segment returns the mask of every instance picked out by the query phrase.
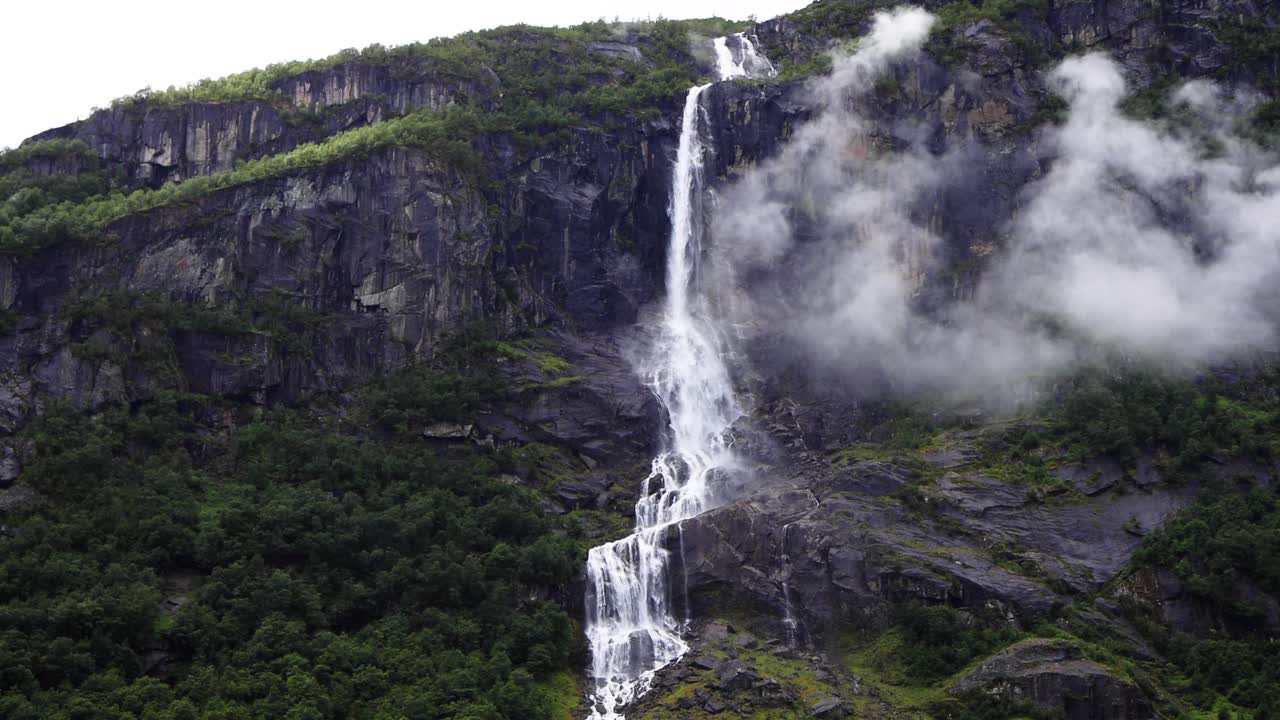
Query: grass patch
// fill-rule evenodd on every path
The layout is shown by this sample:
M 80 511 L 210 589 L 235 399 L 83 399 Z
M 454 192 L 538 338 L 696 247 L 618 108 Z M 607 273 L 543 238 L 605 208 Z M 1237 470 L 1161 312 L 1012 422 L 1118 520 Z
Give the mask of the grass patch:
M 567 671 L 559 671 L 538 683 L 538 687 L 545 697 L 548 710 L 548 715 L 551 720 L 575 720 L 583 695 L 575 677 Z

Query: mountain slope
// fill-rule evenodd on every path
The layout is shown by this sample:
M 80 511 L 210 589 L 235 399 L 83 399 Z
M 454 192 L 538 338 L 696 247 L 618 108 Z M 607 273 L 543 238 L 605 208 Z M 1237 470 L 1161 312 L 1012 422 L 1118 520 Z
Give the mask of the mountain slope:
M 715 148 L 707 172 L 725 190 L 779 154 L 824 105 L 805 80 L 834 70 L 824 51 L 853 49 L 882 3 L 825 1 L 757 25 L 714 20 L 552 29 L 512 27 L 397 49 L 374 48 L 126 99 L 0 156 L 0 425 L 5 431 L 0 477 L 1 716 L 10 717 L 556 717 L 580 712 L 582 552 L 623 532 L 664 421 L 630 362 L 663 289 L 671 178 L 684 91 L 711 74 L 709 38 L 746 29 L 779 69 L 777 80 L 715 83 L 704 95 Z M 759 475 L 748 496 L 688 525 L 681 570 L 700 632 L 694 653 L 664 674 L 635 717 L 747 716 L 1001 717 L 1016 713 L 1097 717 L 1276 712 L 1276 589 L 1271 566 L 1277 408 L 1274 378 L 1253 362 L 1214 367 L 1196 382 L 1131 368 L 1128 357 L 1099 372 L 1057 379 L 1014 419 L 818 370 L 779 335 L 754 336 L 735 369 L 754 412 L 735 432 Z M 862 104 L 867 140 L 846 150 L 875 157 L 923 146 L 934 159 L 965 152 L 967 182 L 941 186 L 919 214 L 944 242 L 915 279 L 915 302 L 936 313 L 973 298 L 1028 187 L 1055 164 L 1054 129 L 1067 112 L 1048 75 L 1058 60 L 1089 49 L 1109 52 L 1132 89 L 1124 110 L 1157 124 L 1181 122 L 1171 96 L 1181 81 L 1208 78 L 1262 92 L 1242 132 L 1273 143 L 1278 48 L 1277 3 L 1120 2 L 925 3 L 939 17 L 922 53 L 891 65 Z M 758 286 L 807 293 L 806 277 L 783 264 Z M 1206 534 L 1204 516 L 1249 528 L 1238 535 Z M 788 618 L 804 631 L 798 647 L 788 647 Z

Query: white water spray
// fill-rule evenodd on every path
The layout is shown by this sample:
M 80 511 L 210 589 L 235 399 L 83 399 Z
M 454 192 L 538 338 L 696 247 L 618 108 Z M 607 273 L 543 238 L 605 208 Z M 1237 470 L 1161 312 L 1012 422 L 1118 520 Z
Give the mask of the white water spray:
M 729 79 L 739 77 L 749 77 L 754 78 L 775 76 L 776 72 L 770 61 L 763 55 L 758 54 L 752 41 L 742 32 L 731 37 L 736 47 L 730 48 L 730 38 L 723 37 L 715 39 L 714 44 L 717 66 L 721 79 Z
M 696 290 L 703 228 L 703 159 L 705 154 L 700 99 L 708 84 L 690 88 L 685 102 L 669 212 L 672 224 L 667 271 L 668 296 L 660 334 L 649 371 L 650 386 L 669 416 L 668 450 L 655 457 L 635 509 L 636 529 L 629 537 L 591 549 L 588 558 L 587 635 L 592 655 L 592 720 L 620 720 L 620 709 L 646 692 L 655 672 L 683 655 L 689 648 L 680 635 L 685 623 L 677 620 L 672 610 L 669 554 L 665 543 L 671 528 L 714 507 L 725 498 L 716 496 L 715 470 L 734 466 L 734 457 L 725 432 L 741 414 L 716 335 L 706 318 Z M 723 37 L 715 41 L 720 79 L 748 75 L 762 67 L 773 70 L 744 36 L 738 35 L 736 56 Z

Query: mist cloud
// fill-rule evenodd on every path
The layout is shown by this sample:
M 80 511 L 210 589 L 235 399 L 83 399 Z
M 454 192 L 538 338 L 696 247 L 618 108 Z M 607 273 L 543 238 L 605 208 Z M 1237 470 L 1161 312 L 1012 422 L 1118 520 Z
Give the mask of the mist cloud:
M 1183 366 L 1211 363 L 1276 344 L 1280 271 L 1280 166 L 1257 148 L 1229 133 L 1249 103 L 1201 80 L 1186 84 L 1173 98 L 1193 130 L 1176 134 L 1127 117 L 1117 107 L 1128 91 L 1119 67 L 1103 54 L 1066 59 L 1049 76 L 1052 89 L 1070 103 L 1069 118 L 1045 138 L 1054 155 L 1049 171 L 1025 188 L 1017 214 L 991 238 L 994 251 L 973 297 L 940 307 L 921 302 L 923 282 L 937 269 L 942 240 L 931 222 L 942 187 L 971 181 L 977 147 L 958 147 L 939 157 L 918 146 L 896 147 L 911 128 L 896 128 L 897 142 L 882 137 L 859 111 L 876 82 L 892 65 L 918 52 L 934 20 L 925 10 L 908 8 L 877 14 L 872 31 L 852 55 L 836 59 L 832 74 L 810 88 L 821 111 L 796 132 L 779 154 L 721 191 L 711 232 L 717 256 L 708 292 L 742 339 L 780 338 L 827 367 L 875 374 L 897 387 L 947 389 L 1053 376 L 1087 355 L 1116 354 Z

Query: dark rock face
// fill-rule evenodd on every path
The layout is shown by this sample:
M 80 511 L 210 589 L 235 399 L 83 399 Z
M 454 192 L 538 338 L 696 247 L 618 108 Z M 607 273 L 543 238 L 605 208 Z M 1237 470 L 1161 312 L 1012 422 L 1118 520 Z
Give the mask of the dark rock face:
M 1096 663 L 1084 658 L 1078 648 L 1064 641 L 1030 640 L 1016 644 L 997 654 L 957 681 L 955 690 L 980 690 L 1005 696 L 1012 700 L 1033 703 L 1051 711 L 1061 712 L 1072 720 L 1089 720 L 1095 718 L 1122 720 L 1142 720 L 1156 716 L 1148 700 L 1137 687 Z
M 149 369 L 131 357 L 129 338 L 100 337 L 67 317 L 69 306 L 88 300 L 153 295 L 162 303 L 247 309 L 273 305 L 307 317 L 314 327 L 287 343 L 277 334 L 252 329 L 187 329 L 171 337 L 182 387 L 263 402 L 294 402 L 351 385 L 435 352 L 443 338 L 476 321 L 487 320 L 509 335 L 555 324 L 567 329 L 598 330 L 626 325 L 659 291 L 662 243 L 623 241 L 624 237 L 658 238 L 664 235 L 667 171 L 665 130 L 644 147 L 584 133 L 582 143 L 528 165 L 508 167 L 511 194 L 495 201 L 468 179 L 422 151 L 394 148 L 356 162 L 217 192 L 194 205 L 123 220 L 110 229 L 117 242 L 95 247 L 58 245 L 27 259 L 0 258 L 0 294 L 23 319 L 16 331 L 0 338 L 0 371 L 5 379 L 0 404 L 10 430 L 22 423 L 48 397 L 86 408 L 148 396 L 157 384 Z M 607 456 L 610 434 L 647 447 L 654 439 L 652 402 L 611 339 L 581 340 L 566 332 L 563 352 L 583 361 L 585 382 L 523 412 L 529 427 L 557 427 L 592 456 Z M 87 357 L 68 348 L 98 341 L 125 345 Z
M 17 333 L 0 338 L 0 417 L 12 430 L 46 397 L 70 400 L 83 407 L 146 395 L 154 382 L 139 366 L 66 353 L 67 344 L 82 341 L 73 325 L 47 317 L 63 311 L 70 296 L 157 292 L 167 301 L 247 305 L 272 294 L 328 319 L 320 339 L 290 352 L 261 337 L 230 337 L 195 331 L 178 339 L 178 367 L 188 388 L 273 402 L 293 402 L 432 354 L 442 338 L 475 320 L 490 320 L 506 335 L 554 325 L 576 334 L 615 334 L 631 325 L 662 290 L 671 161 L 677 132 L 678 97 L 652 122 L 628 120 L 606 133 L 580 131 L 564 145 L 523 157 L 503 134 L 479 139 L 476 146 L 496 183 L 487 188 L 420 151 L 393 149 L 319 170 L 216 192 L 195 205 L 122 220 L 109 230 L 118 243 L 94 247 L 58 246 L 30 259 L 0 259 L 0 303 L 25 318 Z M 299 144 L 406 112 L 464 102 L 489 107 L 502 91 L 497 78 L 474 84 L 453 79 L 425 58 L 411 71 L 352 61 L 276 81 L 279 101 L 172 105 L 140 102 L 97 112 L 88 119 L 35 138 L 81 138 L 132 186 L 155 186 L 231 169 L 236 162 L 285 151 Z M 963 152 L 973 173 L 961 185 L 941 189 L 932 219 L 947 241 L 939 271 L 921 293 L 926 304 L 971 295 L 976 274 L 947 275 L 946 268 L 980 254 L 1015 207 L 1019 192 L 1051 154 L 1034 131 L 1016 131 L 1038 113 L 1047 97 L 1041 65 L 985 20 L 964 26 L 962 62 L 943 66 L 935 49 L 892 69 L 895 82 L 911 92 L 868 98 L 864 112 L 890 146 L 923 137 L 933 153 Z M 1102 6 L 1081 2 L 1052 8 L 1044 17 L 1028 10 L 1016 20 L 1048 57 L 1067 47 L 1105 47 L 1117 54 L 1138 88 L 1170 71 L 1195 78 L 1225 68 L 1226 46 L 1200 28 L 1226 17 L 1261 15 L 1256 2 L 1210 7 L 1175 5 L 1153 14 L 1138 2 Z M 718 83 L 704 96 L 711 127 L 712 175 L 726 182 L 774 154 L 789 134 L 813 112 L 814 99 L 803 82 L 750 83 Z M 810 451 L 850 443 L 871 428 L 857 392 L 825 385 L 806 375 L 802 360 L 763 346 L 750 351 L 764 404 L 795 397 L 785 429 Z M 828 42 L 806 37 L 787 19 L 756 26 L 760 48 L 783 63 L 818 53 Z M 591 51 L 643 62 L 643 52 L 622 42 L 592 45 Z
M 132 185 L 154 187 L 202 175 L 233 170 L 236 162 L 277 154 L 345 130 L 374 124 L 387 118 L 426 108 L 437 109 L 469 99 L 487 107 L 496 88 L 439 80 L 430 60 L 422 59 L 414 73 L 396 72 L 391 67 L 350 62 L 285 78 L 272 87 L 282 95 L 282 102 L 197 103 L 157 106 L 143 102 L 96 111 L 88 119 L 42 133 L 30 140 L 61 138 L 82 140 L 104 160 L 108 169 L 126 178 Z
M 606 131 L 579 129 L 565 143 L 524 153 L 503 133 L 475 141 L 488 178 L 470 176 L 425 150 L 394 148 L 317 169 L 218 191 L 187 207 L 172 207 L 118 221 L 99 245 L 56 245 L 30 257 L 0 257 L 0 307 L 19 316 L 14 331 L 0 335 L 0 434 L 12 433 L 53 400 L 88 410 L 146 399 L 167 385 L 264 404 L 304 402 L 436 354 L 452 334 L 483 320 L 507 337 L 538 332 L 576 370 L 524 389 L 518 402 L 479 413 L 464 436 L 431 439 L 509 445 L 543 442 L 569 449 L 586 470 L 557 488 L 548 510 L 614 510 L 612 468 L 653 454 L 662 412 L 630 362 L 629 343 L 663 291 L 671 169 L 679 129 L 678 98 L 670 98 L 654 121 L 623 117 Z M 758 469 L 749 496 L 684 524 L 682 567 L 696 616 L 716 610 L 704 599 L 721 592 L 748 598 L 781 621 L 791 611 L 809 638 L 840 622 L 883 628 L 888 606 L 904 601 L 942 604 L 1027 625 L 1050 617 L 1080 593 L 1095 593 L 1118 577 L 1147 528 L 1158 527 L 1196 494 L 1195 485 L 1168 486 L 1147 457 L 1130 473 L 1107 459 L 1058 470 L 1080 497 L 1047 497 L 971 471 L 972 447 L 954 446 L 922 458 L 941 477 L 922 485 L 920 467 L 879 460 L 837 464 L 816 453 L 875 438 L 885 419 L 874 402 L 883 382 L 847 387 L 812 372 L 806 360 L 767 336 L 746 351 L 739 379 L 756 397 L 757 414 L 738 431 Z M 1213 4 L 1071 1 L 1015 18 L 1035 47 L 1024 47 L 986 19 L 960 27 L 959 61 L 935 48 L 890 70 L 898 91 L 869 95 L 861 109 L 886 150 L 918 143 L 939 157 L 959 157 L 969 170 L 964 182 L 940 188 L 926 219 L 944 238 L 940 261 L 919 289 L 922 306 L 937 307 L 973 296 L 979 278 L 971 263 L 990 251 L 1025 188 L 1054 158 L 1036 119 L 1053 109 L 1043 59 L 1094 47 L 1115 53 L 1135 89 L 1170 75 L 1257 81 L 1210 28 L 1224 18 L 1265 16 L 1275 4 L 1240 0 Z M 83 139 L 129 187 L 159 188 L 414 110 L 467 102 L 491 108 L 501 87 L 446 79 L 425 61 L 417 74 L 352 62 L 287 78 L 275 85 L 286 101 L 120 107 L 36 137 Z M 1069 646 L 1031 640 L 996 656 L 963 679 L 962 687 L 999 692 L 1080 718 L 1147 718 L 1153 711 L 1139 690 Z M 728 183 L 771 157 L 817 106 L 804 82 L 723 83 L 705 92 L 712 182 Z M 686 661 L 657 680 L 675 686 L 698 673 L 715 691 L 680 698 L 681 708 L 715 714 L 744 708 L 793 706 L 816 717 L 843 717 L 847 698 L 797 698 L 741 659 L 759 648 L 726 626 L 703 640 L 722 643 L 727 660 L 705 655 Z M 147 361 L 148 327 L 115 334 L 70 312 L 79 302 L 146 295 L 175 307 L 226 307 L 263 320 L 287 306 L 292 330 L 187 326 L 168 333 L 164 364 Z M 1171 626 L 1203 634 L 1221 631 L 1228 621 L 1206 615 L 1173 576 L 1127 580 L 1126 590 L 1155 593 Z M 781 19 L 754 28 L 764 54 L 809 58 L 829 45 Z M 20 458 L 7 446 L 0 459 L 0 512 L 40 501 L 19 481 Z M 590 52 L 645 63 L 638 47 L 601 41 Z M 1111 632 L 1129 632 L 1111 613 L 1083 618 Z M 653 652 L 639 636 L 631 649 L 638 668 Z M 36 165 L 30 172 L 77 174 L 78 166 Z M 1280 627 L 1280 608 L 1266 604 L 1268 627 Z
M 695 600 L 702 589 L 731 588 L 774 610 L 780 623 L 786 602 L 781 586 L 786 585 L 793 610 L 812 631 L 847 621 L 878 623 L 887 605 L 907 600 L 985 611 L 994 609 L 1011 620 L 1032 624 L 1071 602 L 1070 592 L 1097 592 L 1126 566 L 1140 539 L 1125 529 L 1135 522 L 1154 528 L 1196 496 L 1195 486 L 1159 487 L 1147 493 L 1131 492 L 1045 504 L 1024 489 L 974 475 L 947 474 L 929 489 L 911 491 L 924 514 L 903 506 L 900 492 L 912 472 L 883 462 L 865 462 L 838 469 L 810 461 L 790 479 L 763 480 L 768 488 L 684 524 L 685 571 Z M 1025 568 L 1018 573 L 995 561 L 991 547 L 1015 548 L 1008 559 Z

